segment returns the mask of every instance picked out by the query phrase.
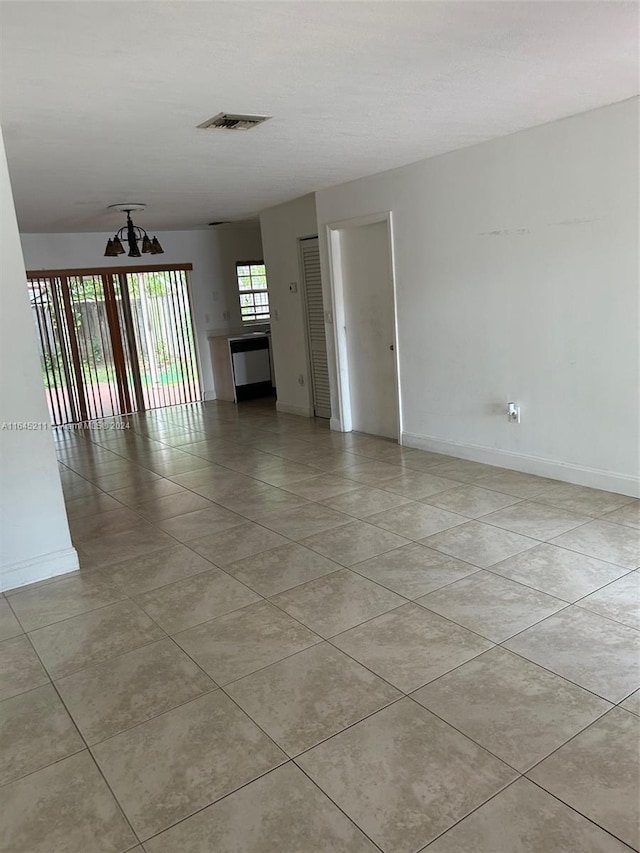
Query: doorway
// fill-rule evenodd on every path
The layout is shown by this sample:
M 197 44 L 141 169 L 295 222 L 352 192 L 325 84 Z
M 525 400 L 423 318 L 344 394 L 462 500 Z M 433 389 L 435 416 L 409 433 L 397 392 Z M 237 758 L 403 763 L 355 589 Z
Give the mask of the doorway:
M 396 324 L 396 308 L 391 231 L 391 213 L 329 226 L 329 237 L 336 326 L 337 373 L 341 406 L 342 430 L 352 430 L 393 439 L 399 442 L 401 436 L 400 405 Z
M 299 239 L 304 303 L 307 335 L 314 416 L 322 418 L 331 418 L 331 405 L 325 321 L 318 236 Z
M 188 272 L 190 265 L 168 267 L 27 272 L 29 296 L 38 337 L 43 378 L 52 426 L 74 423 L 182 403 L 194 402 L 201 398 L 189 294 Z

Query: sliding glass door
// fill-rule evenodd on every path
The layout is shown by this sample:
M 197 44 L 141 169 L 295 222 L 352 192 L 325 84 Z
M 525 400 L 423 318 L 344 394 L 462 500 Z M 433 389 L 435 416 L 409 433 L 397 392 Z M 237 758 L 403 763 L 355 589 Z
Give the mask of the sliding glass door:
M 28 288 L 39 341 L 42 370 L 52 424 L 59 425 L 200 400 L 198 369 L 189 295 L 188 265 L 178 267 L 51 271 L 28 273 Z

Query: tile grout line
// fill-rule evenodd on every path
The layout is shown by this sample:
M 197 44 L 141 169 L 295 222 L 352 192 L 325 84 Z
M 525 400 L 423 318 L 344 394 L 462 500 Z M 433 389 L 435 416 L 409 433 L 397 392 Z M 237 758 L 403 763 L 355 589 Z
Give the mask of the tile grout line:
M 84 736 L 71 713 L 52 678 L 50 678 L 50 683 L 67 715 L 75 729 L 78 736 L 84 745 L 84 749 L 80 750 L 75 754 L 80 754 L 86 751 L 94 765 L 98 771 L 100 777 L 106 786 L 118 810 L 122 816 L 126 824 L 130 829 L 134 838 L 138 840 L 138 836 L 121 806 L 119 801 L 116 797 L 108 781 L 97 764 L 88 744 Z M 71 756 L 66 756 L 60 759 L 21 777 L 24 778 L 42 770 Z M 49 674 L 47 669 L 29 638 L 27 638 L 31 644 L 32 649 L 47 674 Z
M 477 523 L 484 524 L 488 522 L 483 522 L 479 520 L 476 518 L 470 519 L 466 517 L 461 515 L 460 517 L 465 520 L 460 522 L 460 524 L 459 525 L 455 525 L 451 528 L 446 528 L 449 529 L 453 529 L 453 527 L 457 526 L 461 526 L 466 523 L 469 523 L 470 521 L 474 521 Z M 554 537 L 544 540 L 545 539 L 539 540 L 534 537 L 526 536 L 524 537 L 530 539 L 538 544 L 553 544 L 550 540 L 558 537 Z M 591 518 L 576 526 L 573 530 L 579 529 L 581 527 L 596 519 Z M 222 508 L 232 512 L 235 510 L 228 510 L 230 509 L 222 504 L 219 504 L 215 501 L 211 501 L 212 503 L 219 505 L 217 506 L 222 506 Z M 426 544 L 421 541 L 425 538 L 429 539 L 429 536 L 425 537 L 421 537 L 420 540 L 411 540 L 409 541 L 419 542 L 419 544 Z M 363 523 L 372 523 L 374 522 L 367 521 L 356 517 L 352 517 L 355 519 L 362 522 Z M 497 527 L 499 526 L 495 525 L 488 524 L 488 526 L 492 527 L 499 530 L 503 530 L 506 528 Z M 309 500 L 306 502 L 312 503 L 323 505 L 320 501 Z M 246 516 L 243 517 L 247 518 L 251 522 L 259 524 L 259 520 L 257 521 L 254 519 L 249 518 Z M 514 535 L 518 535 L 521 536 L 524 534 L 520 534 L 513 532 L 515 531 L 505 531 L 507 532 L 514 533 Z M 182 487 L 180 488 L 184 488 L 188 491 L 193 491 L 187 487 L 180 486 Z M 143 516 L 142 517 L 143 519 L 149 523 L 154 523 L 152 522 L 151 522 Z M 386 530 L 388 531 L 386 532 L 391 532 L 393 533 L 395 531 L 389 531 L 385 528 L 381 528 L 379 529 Z M 249 479 L 254 479 L 255 481 L 255 478 L 250 475 L 248 475 Z M 135 511 L 135 508 L 127 507 L 127 508 L 133 510 L 131 511 Z M 613 565 L 618 565 L 620 564 L 610 563 Z M 348 513 L 344 513 L 342 514 L 348 515 Z M 581 556 L 590 556 L 588 555 L 584 555 L 584 554 Z M 205 499 L 210 500 L 210 497 Z M 241 512 L 236 514 L 241 515 Z M 350 522 L 345 522 L 345 524 L 349 523 Z M 437 532 L 436 534 L 432 534 L 434 535 L 438 535 Z M 563 547 L 561 546 L 554 546 L 557 547 Z M 281 491 L 287 491 L 281 489 Z M 196 491 L 195 494 L 199 494 Z M 378 513 L 376 513 L 371 514 L 374 515 Z M 379 528 L 379 525 L 375 525 L 373 526 L 378 526 Z M 161 531 L 165 533 L 167 532 L 165 531 Z M 279 488 L 277 487 L 271 487 L 274 488 Z M 582 553 L 580 552 L 574 552 L 577 553 Z M 537 546 L 531 546 L 533 547 L 531 548 L 535 547 Z M 573 550 L 571 549 L 566 549 L 569 550 Z M 602 559 L 600 558 L 595 558 L 598 559 Z M 609 562 L 607 561 L 602 561 L 605 562 Z M 167 478 L 163 478 L 161 479 L 165 479 Z M 261 482 L 263 481 L 259 481 L 257 482 Z M 416 501 L 416 503 L 418 502 L 420 501 Z M 265 525 L 261 525 L 259 526 L 263 526 Z M 162 528 L 158 529 L 162 530 Z M 265 529 L 269 529 L 271 528 L 267 528 Z M 445 531 L 441 531 L 439 532 L 443 532 Z M 316 534 L 312 534 L 310 535 L 314 535 Z M 428 545 L 425 547 L 429 547 Z M 626 567 L 622 567 L 620 568 L 624 568 Z M 202 497 L 201 494 L 200 497 Z M 266 512 L 265 515 L 267 514 Z M 169 535 L 171 534 L 166 534 Z
M 620 842 L 633 853 L 638 853 L 633 847 L 602 825 L 596 821 L 593 817 L 589 817 L 574 806 L 564 801 L 561 797 L 545 788 L 539 783 L 525 775 L 525 777 L 530 783 L 535 785 L 542 791 L 555 799 L 590 823 L 598 827 L 603 832 L 612 838 Z M 593 722 L 592 725 L 599 721 L 601 717 Z M 585 730 L 577 734 L 582 734 Z
M 354 574 L 358 575 L 357 569 L 351 568 L 353 567 L 346 567 L 339 564 L 336 564 L 337 566 L 336 572 L 338 570 L 345 569 L 348 571 L 353 571 Z M 255 480 L 259 482 L 263 482 L 258 479 L 260 478 L 253 475 L 254 474 L 249 474 L 251 475 L 247 475 L 252 478 L 251 479 Z M 330 642 L 331 640 L 331 638 L 326 639 L 322 638 L 321 637 L 321 642 L 323 641 L 329 643 L 330 645 L 334 645 Z M 397 606 L 400 607 L 405 605 L 403 604 L 406 603 L 408 603 L 413 600 L 410 599 L 406 599 L 405 602 L 402 604 Z M 464 483 L 459 484 L 462 486 L 467 485 L 475 485 L 475 483 L 468 483 L 470 484 Z M 575 602 L 570 602 L 566 604 L 568 605 L 566 606 L 573 606 L 574 603 L 575 605 Z M 284 610 L 281 612 L 287 613 L 287 615 L 291 618 L 296 618 L 294 617 L 293 617 L 285 611 Z M 405 697 L 402 696 L 395 700 L 396 701 L 402 701 L 400 700 Z M 264 600 L 268 601 L 268 599 L 263 596 L 261 596 L 261 599 Z M 559 676 L 557 673 L 553 673 L 556 677 L 560 677 L 563 678 L 563 676 Z M 322 503 L 319 501 L 310 501 L 317 504 Z M 255 523 L 259 524 L 259 522 L 256 522 L 252 519 L 248 519 L 249 521 L 253 521 L 253 523 Z M 176 642 L 176 644 L 180 650 L 184 652 L 184 651 Z M 358 623 L 358 625 L 352 627 L 360 627 L 358 626 L 365 623 Z M 185 543 L 178 542 L 181 544 L 186 545 L 186 547 L 190 547 Z M 234 577 L 234 576 L 227 572 L 226 572 L 230 577 Z M 604 588 L 604 586 L 608 586 L 610 584 L 608 583 L 602 587 L 598 589 Z M 376 581 L 373 581 L 369 578 L 366 579 L 369 580 L 374 583 L 376 583 Z M 380 584 L 377 584 L 383 588 L 385 588 L 384 585 Z M 223 571 L 225 571 L 225 569 L 221 567 L 217 567 L 219 568 Z M 567 608 L 565 608 L 561 608 L 561 610 L 556 612 L 563 612 L 561 611 Z M 441 614 L 436 614 L 440 616 L 440 618 L 444 618 L 447 619 L 447 617 L 443 617 L 439 615 Z M 465 628 L 465 631 L 466 630 L 470 630 L 464 626 L 459 626 Z M 100 571 L 101 571 L 100 567 L 95 570 Z M 379 678 L 381 676 L 376 676 L 378 675 L 374 673 L 375 676 Z M 363 665 L 359 662 L 356 662 L 361 666 Z M 296 586 L 301 586 L 305 584 L 300 584 Z M 543 617 L 543 619 L 539 621 L 545 621 L 545 619 Z M 378 617 L 376 616 L 371 618 L 374 619 Z M 337 736 L 338 732 L 336 735 L 330 736 L 333 737 Z M 490 569 L 485 569 L 486 571 L 490 571 Z M 132 597 L 127 594 L 129 598 L 133 598 Z M 169 639 L 173 639 L 174 638 L 170 636 Z M 252 719 L 250 716 L 250 715 L 247 714 L 251 720 Z M 368 484 L 359 484 L 362 485 L 370 485 Z M 232 612 L 237 612 L 237 610 L 233 611 L 229 611 Z M 225 615 L 227 614 L 220 614 L 220 616 Z M 375 460 L 374 458 L 374 461 L 382 461 L 380 460 Z M 304 627 L 308 629 L 308 626 L 304 626 Z M 245 713 L 246 714 L 248 712 L 243 711 L 243 713 Z M 373 712 L 373 713 L 377 713 L 380 711 L 375 711 L 377 712 Z M 357 725 L 357 722 L 353 724 L 353 725 Z M 526 587 L 526 585 L 522 584 L 521 585 Z M 370 620 L 365 620 L 365 622 L 368 621 L 372 621 Z M 298 653 L 293 653 L 295 654 L 300 653 L 302 652 L 296 652 Z M 480 748 L 485 749 L 486 752 L 487 750 L 483 747 Z M 275 432 L 274 430 L 274 434 L 279 434 Z M 454 621 L 452 620 L 447 620 L 452 622 Z M 538 624 L 540 623 L 534 623 L 534 625 Z M 345 630 L 351 630 L 351 628 L 347 629 Z M 447 723 L 447 725 L 452 725 L 449 723 Z M 313 581 L 308 581 L 308 583 L 312 582 Z M 391 611 L 384 611 L 387 612 L 393 612 Z M 125 560 L 121 562 L 126 562 L 126 560 Z M 233 579 L 237 580 L 239 579 L 235 578 Z M 448 584 L 444 586 L 448 586 L 450 584 Z M 291 587 L 294 589 L 297 587 Z M 401 597 L 405 598 L 407 597 L 403 596 Z M 268 603 L 272 603 L 273 605 L 273 601 Z M 467 737 L 469 736 L 465 735 L 463 736 Z M 296 544 L 300 544 L 301 543 L 297 543 L 296 541 Z M 258 552 L 261 553 L 266 553 L 264 552 Z M 615 582 L 616 581 L 612 581 L 611 583 Z M 214 617 L 214 619 L 217 618 L 219 617 Z M 209 621 L 214 621 L 212 620 L 206 620 Z M 584 523 L 589 523 L 588 521 Z M 546 618 L 551 618 L 549 617 L 544 617 Z M 529 630 L 527 629 L 529 628 L 525 629 L 523 630 Z M 605 712 L 603 713 L 609 713 L 607 712 L 609 711 Z M 588 519 L 591 520 L 595 520 L 593 519 Z M 272 549 L 267 549 L 270 550 L 274 550 Z M 245 605 L 248 606 L 252 606 L 250 605 Z M 610 620 L 613 621 L 617 621 L 615 620 Z M 356 482 L 358 481 L 354 481 L 352 482 Z M 278 488 L 277 486 L 274 488 Z M 260 525 L 258 526 L 262 526 L 264 525 Z M 264 529 L 268 529 L 270 528 L 266 528 Z M 503 528 L 499 528 L 497 529 L 501 529 Z M 280 546 L 276 546 L 274 547 L 278 547 Z M 390 550 L 394 550 L 396 549 L 392 549 Z M 151 552 L 149 553 L 153 553 L 155 552 Z M 615 565 L 617 564 L 613 564 L 611 565 Z M 413 602 L 411 603 L 415 603 L 417 602 Z M 417 606 L 421 606 L 423 605 L 419 605 Z M 394 608 L 392 609 L 396 609 L 398 608 Z M 454 624 L 458 624 L 456 623 L 454 622 Z M 202 624 L 204 623 L 200 623 L 198 624 Z M 305 623 L 301 623 L 299 624 L 303 624 Z M 622 624 L 624 623 L 620 623 L 618 624 Z M 528 627 L 532 627 L 534 626 L 530 626 Z M 339 633 L 343 633 L 345 632 L 341 632 Z M 339 635 L 335 635 L 333 636 L 337 636 Z M 512 652 L 512 654 L 516 654 L 514 653 Z M 626 700 L 622 700 L 620 701 L 624 701 Z M 390 706 L 386 706 L 384 707 L 388 707 Z M 425 706 L 421 706 L 419 707 L 423 707 Z M 271 772 L 273 771 L 269 771 L 267 772 Z M 361 575 L 358 576 L 362 577 Z M 242 583 L 241 581 L 238 582 Z M 518 583 L 517 581 L 514 582 Z M 134 600 L 135 602 L 135 599 L 131 599 Z M 513 636 L 517 636 L 517 633 L 516 635 Z M 466 517 L 465 520 L 467 520 Z M 426 608 L 427 610 L 429 609 L 427 608 Z M 507 640 L 503 641 L 506 642 L 506 641 Z M 254 721 L 253 721 L 254 723 L 256 722 Z M 501 761 L 503 760 L 501 759 L 500 759 Z M 303 440 L 305 439 L 300 439 Z M 240 442 L 239 445 L 240 447 Z M 454 458 L 456 457 L 451 457 Z M 218 463 L 213 463 L 216 464 Z M 229 469 L 232 470 L 234 469 Z M 507 470 L 509 469 L 504 469 Z M 533 476 L 535 475 L 530 475 Z M 185 488 L 187 487 L 182 487 Z M 360 520 L 362 519 L 357 519 Z M 385 528 L 380 528 L 383 529 Z M 579 553 L 581 552 L 576 552 Z M 214 565 L 216 564 L 211 564 Z M 353 564 L 356 565 L 358 564 Z M 239 608 L 242 609 L 244 608 Z M 381 615 L 383 614 L 378 614 Z M 600 614 L 595 614 L 598 615 Z M 190 629 L 185 629 L 188 630 Z M 523 632 L 518 632 L 521 633 Z M 508 638 L 511 639 L 513 638 Z M 174 642 L 175 644 L 175 639 Z M 494 641 L 489 641 L 492 642 Z M 269 664 L 272 665 L 274 664 Z M 460 664 L 463 665 L 465 664 Z M 538 664 L 533 664 L 536 665 Z M 366 666 L 365 669 L 367 668 Z M 222 689 L 224 688 L 219 688 Z M 412 697 L 407 697 L 410 698 Z M 282 766 L 284 765 L 279 765 Z M 249 784 L 251 783 L 246 783 Z M 386 462 L 385 464 L 387 464 Z M 224 467 L 223 465 L 222 467 Z M 400 467 L 399 465 L 398 467 Z M 286 491 L 285 489 L 284 491 Z M 215 503 L 214 501 L 213 503 Z M 469 520 L 471 520 L 470 518 Z M 620 526 L 622 526 L 621 524 Z M 295 542 L 295 540 L 293 541 Z M 543 539 L 542 541 L 544 541 Z M 404 547 L 403 545 L 402 547 Z M 428 547 L 427 545 L 426 547 Z M 191 550 L 193 550 L 192 548 Z M 569 548 L 568 550 L 570 550 Z M 195 553 L 197 553 L 196 551 Z M 201 554 L 200 556 L 202 556 Z M 361 562 L 363 562 L 362 560 Z M 631 571 L 630 569 L 629 571 Z M 160 588 L 162 588 L 161 586 Z M 398 594 L 397 592 L 396 594 Z M 584 597 L 586 597 L 585 595 Z M 277 606 L 276 604 L 275 606 Z M 149 618 L 151 618 L 150 616 Z M 310 648 L 312 648 L 311 646 Z M 340 651 L 342 651 L 341 649 Z M 533 663 L 532 661 L 531 663 Z M 208 677 L 210 677 L 209 675 Z M 382 680 L 384 680 L 383 678 Z M 572 683 L 571 681 L 570 683 Z M 584 689 L 583 687 L 582 689 Z M 229 698 L 231 698 L 230 696 Z M 391 704 L 393 704 L 392 702 Z M 418 702 L 417 704 L 419 704 Z M 433 713 L 432 711 L 431 713 Z M 445 722 L 447 722 L 446 720 Z M 561 748 L 560 746 L 559 748 Z M 552 754 L 551 752 L 550 754 Z M 527 772 L 529 772 L 528 770 Z M 225 796 L 227 796 L 226 794 Z M 430 841 L 429 843 L 431 843 Z M 187 489 L 188 491 L 188 488 Z M 335 649 L 335 646 L 334 647 Z M 526 661 L 526 658 L 525 659 Z M 194 662 L 195 664 L 195 661 Z M 568 682 L 568 679 L 567 680 Z M 325 795 L 326 797 L 326 794 Z
M 501 643 L 513 639 L 513 637 L 518 636 L 518 634 L 522 633 L 530 628 L 535 626 L 536 625 L 541 624 L 539 623 L 546 620 L 544 619 L 551 618 L 549 617 L 556 614 L 551 614 L 548 616 L 543 618 L 537 622 L 531 623 L 533 624 L 529 626 L 522 631 L 517 633 L 510 637 L 505 640 L 501 641 Z M 435 614 L 441 617 L 439 618 L 444 618 L 453 623 L 466 630 L 470 630 L 465 626 L 460 624 L 451 619 L 448 619 L 448 617 L 443 617 L 439 614 Z M 429 610 L 429 608 L 422 604 L 414 600 L 413 601 L 408 599 L 405 603 L 409 602 L 407 601 L 412 601 L 412 603 L 416 603 L 419 606 L 423 607 L 427 610 Z M 483 637 L 483 635 L 479 635 L 488 641 L 494 643 L 495 641 L 487 637 Z M 302 584 L 296 586 L 298 587 L 294 587 L 292 588 L 297 588 L 305 585 L 305 583 L 310 583 L 313 581 L 308 581 L 304 583 Z M 372 621 L 370 620 L 365 620 L 365 623 L 358 623 L 358 625 L 351 627 L 357 627 L 362 624 L 364 624 L 368 621 Z M 560 610 L 556 611 L 556 613 L 563 612 L 561 611 L 567 608 L 565 606 L 564 608 L 560 608 Z M 350 571 L 351 571 L 351 567 L 340 567 Z M 559 676 L 559 674 L 557 673 L 552 673 L 555 675 L 558 677 L 565 677 L 563 676 Z M 209 621 L 212 621 L 210 620 L 205 620 L 205 622 L 201 623 L 197 623 L 200 624 L 204 624 Z M 269 550 L 275 550 L 276 547 L 281 547 L 279 546 L 275 546 L 274 549 L 266 549 Z M 571 606 L 573 604 L 571 603 L 567 603 L 567 606 Z M 525 584 L 520 584 L 526 588 L 528 588 Z M 377 585 L 381 586 L 386 589 L 381 583 Z M 226 571 L 221 567 L 217 567 L 219 568 L 223 571 Z M 519 582 L 517 581 L 511 581 L 517 583 Z M 371 580 L 372 579 L 366 578 L 367 580 Z M 375 581 L 370 581 L 375 583 L 377 582 Z M 456 581 L 451 582 L 455 584 Z M 404 605 L 398 605 L 398 607 L 402 606 Z M 534 662 L 528 661 L 532 664 Z M 264 552 L 257 552 L 260 553 L 266 553 Z M 268 530 L 270 528 L 264 528 Z M 187 544 L 186 547 L 190 547 Z M 233 577 L 235 576 L 231 575 L 229 576 Z M 269 602 L 273 604 L 275 602 Z M 286 613 L 288 611 L 282 611 Z M 291 616 L 291 613 L 287 615 Z M 529 659 L 525 658 L 523 659 L 527 660 Z M 565 680 L 569 681 L 571 680 L 567 679 Z M 259 524 L 259 522 L 255 522 L 253 523 L 258 523 Z M 358 574 L 357 571 L 354 573 Z M 318 503 L 313 501 L 312 501 L 314 503 Z M 506 578 L 508 579 L 506 580 L 512 580 L 510 579 Z M 396 550 L 394 549 L 389 549 L 392 550 Z M 378 618 L 376 617 L 371 617 L 374 618 Z M 194 627 L 198 627 L 196 626 L 191 626 Z M 348 630 L 352 630 L 350 629 L 345 629 Z M 478 633 L 476 632 L 471 632 L 474 633 Z M 181 544 L 185 544 L 187 543 L 183 543 Z M 297 543 L 295 544 L 299 544 L 301 543 Z M 403 547 L 405 546 L 401 546 L 399 547 Z M 389 552 L 385 552 L 383 553 L 387 553 Z M 181 581 L 177 581 L 175 582 L 179 582 Z M 171 584 L 167 584 L 167 586 L 169 585 Z M 433 612 L 435 611 L 431 611 L 429 612 Z M 223 615 L 225 614 L 221 614 L 219 615 Z M 304 623 L 300 623 L 302 624 L 304 625 Z M 304 626 L 306 627 L 308 628 L 308 626 Z M 344 632 L 340 632 L 338 633 L 342 633 Z M 552 672 L 554 671 L 548 670 Z M 573 683 L 575 682 L 571 682 L 569 683 Z M 603 698 L 605 697 L 601 697 L 599 698 Z M 237 578 L 233 578 L 236 579 L 237 581 Z M 251 521 L 251 519 L 248 520 Z M 258 525 L 261 526 L 263 526 L 262 525 Z M 291 540 L 294 541 L 296 540 Z M 194 552 L 197 553 L 199 552 Z M 380 556 L 382 555 L 377 555 Z M 356 565 L 358 564 L 353 564 Z M 163 587 L 158 587 L 161 588 Z M 399 593 L 394 593 L 397 594 Z M 545 594 L 547 593 L 542 593 Z M 562 599 L 557 599 L 560 600 Z M 392 608 L 395 609 L 397 608 Z M 385 611 L 388 612 L 390 611 Z M 213 617 L 216 618 L 218 617 Z M 189 629 L 184 629 L 187 630 Z M 581 685 L 576 685 L 579 686 Z M 593 694 L 596 695 L 598 694 Z M 610 700 L 605 700 L 608 701 Z
M 535 625 L 539 624 L 539 622 L 535 622 L 537 623 L 534 623 L 526 629 L 523 630 L 528 630 L 528 628 L 532 627 Z M 417 605 L 420 606 L 426 606 L 418 602 L 414 602 L 419 604 Z M 555 612 L 560 612 L 564 609 L 566 609 L 567 608 L 562 608 L 558 611 Z M 518 635 L 518 633 L 522 633 L 523 632 L 518 632 L 514 635 L 513 635 L 514 637 Z M 489 640 L 489 638 L 485 638 L 491 642 L 495 642 L 493 640 Z M 507 579 L 508 580 L 512 580 L 512 583 L 513 582 L 518 583 L 517 581 L 513 581 L 512 579 Z M 350 567 L 343 567 L 350 570 L 351 570 Z M 452 620 L 448 620 L 454 622 L 454 624 L 459 624 Z M 226 573 L 230 575 L 228 576 L 235 577 L 232 575 L 229 574 L 231 573 Z M 378 584 L 381 586 L 386 589 L 382 584 Z M 299 586 L 303 586 L 304 584 L 305 583 L 298 585 Z M 467 626 L 463 626 L 461 625 L 459 626 L 464 628 Z M 269 550 L 275 550 L 275 548 L 273 549 L 266 549 Z M 224 571 L 225 570 L 221 567 L 218 568 L 220 568 Z M 568 606 L 572 606 L 570 602 Z M 544 617 L 542 620 L 538 620 L 540 621 L 544 621 Z M 513 639 L 513 637 L 511 637 L 507 639 Z M 527 585 L 521 584 L 522 586 L 526 586 Z M 254 523 L 258 523 L 259 525 L 259 522 L 252 522 Z M 271 528 L 264 528 L 268 530 Z M 506 640 L 502 641 L 500 642 L 506 642 Z M 264 552 L 257 552 L 260 553 L 266 553 Z M 186 545 L 186 547 L 189 547 L 189 545 Z M 239 579 L 235 578 L 233 579 L 237 580 Z M 368 578 L 367 578 L 367 580 L 372 580 Z M 358 574 L 357 571 L 354 573 Z M 427 610 L 430 608 L 426 607 Z M 183 544 L 187 544 L 185 543 L 180 543 Z M 392 550 L 396 550 L 394 549 L 389 549 Z M 209 620 L 204 620 L 207 621 L 211 621 Z M 319 502 L 315 502 L 313 503 L 317 503 Z M 260 525 L 258 526 L 262 526 L 264 525 Z M 280 546 L 276 546 L 274 547 L 278 547 Z M 194 553 L 198 553 L 197 551 Z M 546 594 L 548 593 L 544 593 L 542 594 Z M 200 623 L 198 624 L 202 624 L 204 623 Z M 469 630 L 468 628 L 465 630 Z M 375 584 L 375 581 L 371 581 L 374 582 Z M 251 520 L 252 519 L 248 520 L 251 521 Z M 298 544 L 300 544 L 299 541 Z M 251 589 L 250 586 L 249 589 Z M 587 523 L 589 522 L 584 522 Z M 399 546 L 402 547 L 404 546 Z M 211 564 L 214 565 L 216 564 Z M 179 582 L 181 581 L 176 581 Z M 167 586 L 169 585 L 168 583 Z M 158 587 L 161 588 L 163 587 Z M 562 599 L 557 599 L 560 600 Z M 550 617 L 545 617 L 548 618 Z M 215 503 L 214 501 L 213 503 Z M 384 529 L 383 527 L 382 529 Z M 214 533 L 213 535 L 215 535 Z M 314 535 L 313 533 L 312 535 Z M 293 541 L 295 541 L 294 539 Z M 427 545 L 426 547 L 428 547 Z M 386 553 L 388 553 L 387 551 Z M 202 556 L 201 554 L 200 556 Z M 379 554 L 378 556 L 380 556 Z M 310 580 L 309 582 L 311 582 Z M 252 591 L 254 591 L 253 589 Z M 421 597 L 420 595 L 419 597 Z M 444 618 L 446 618 L 445 616 Z M 613 621 L 615 621 L 614 619 Z M 481 634 L 480 636 L 482 636 Z M 135 602 L 135 599 L 134 600 Z

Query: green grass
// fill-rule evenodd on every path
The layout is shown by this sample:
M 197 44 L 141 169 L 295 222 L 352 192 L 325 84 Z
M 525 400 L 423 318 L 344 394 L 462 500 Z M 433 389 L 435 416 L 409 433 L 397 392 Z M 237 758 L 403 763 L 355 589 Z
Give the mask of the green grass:
M 85 384 L 94 384 L 115 382 L 115 370 L 104 365 L 95 366 L 83 361 L 82 368 Z M 157 371 L 158 384 L 165 386 L 173 384 L 181 381 L 189 376 L 189 371 L 185 369 L 182 361 L 170 364 Z M 46 388 L 66 388 L 66 379 L 63 373 L 56 370 L 55 375 L 42 369 L 43 381 Z M 147 387 L 153 384 L 150 372 L 145 370 L 140 373 L 143 386 Z

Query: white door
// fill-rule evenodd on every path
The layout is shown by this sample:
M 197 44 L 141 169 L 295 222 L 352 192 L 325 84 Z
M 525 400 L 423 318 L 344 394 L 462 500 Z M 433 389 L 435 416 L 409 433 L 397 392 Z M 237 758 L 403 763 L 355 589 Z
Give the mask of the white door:
M 330 386 L 329 380 L 323 299 L 318 238 L 314 237 L 300 240 L 300 246 L 305 299 L 314 413 L 318 417 L 331 418 Z
M 387 222 L 377 222 L 372 224 L 341 229 L 340 241 L 346 336 L 352 423 L 353 430 L 399 440 L 398 394 L 395 343 L 395 309 L 392 276 L 391 253 Z

